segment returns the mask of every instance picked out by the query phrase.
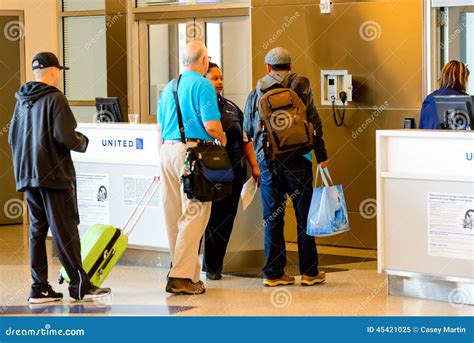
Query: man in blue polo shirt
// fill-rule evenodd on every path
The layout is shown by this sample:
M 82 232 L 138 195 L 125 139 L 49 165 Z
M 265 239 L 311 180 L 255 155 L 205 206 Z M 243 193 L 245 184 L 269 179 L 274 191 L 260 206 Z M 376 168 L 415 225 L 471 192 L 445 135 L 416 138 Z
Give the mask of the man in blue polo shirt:
M 187 139 L 186 145 L 181 142 L 175 102 L 173 91 L 173 80 L 166 86 L 159 99 L 157 117 L 159 136 L 160 156 L 161 198 L 164 205 L 164 217 L 167 228 L 172 264 L 166 288 L 166 292 L 178 294 L 201 294 L 205 292 L 204 284 L 200 280 L 199 244 L 209 220 L 212 202 L 199 202 L 189 200 L 184 193 L 181 183 L 181 176 L 183 172 L 186 147 L 196 145 L 198 141 L 213 141 L 217 139 L 222 145 L 226 145 L 226 137 L 221 124 L 215 89 L 209 80 L 202 76 L 208 71 L 209 58 L 207 50 L 203 42 L 193 41 L 186 45 L 183 60 L 185 71 L 181 76 L 178 87 L 178 97 L 182 113 L 185 135 Z

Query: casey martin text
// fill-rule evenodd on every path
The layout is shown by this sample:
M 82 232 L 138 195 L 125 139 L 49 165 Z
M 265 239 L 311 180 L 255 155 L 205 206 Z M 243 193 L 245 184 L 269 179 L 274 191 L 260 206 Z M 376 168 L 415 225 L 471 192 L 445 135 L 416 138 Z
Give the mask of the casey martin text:
M 462 327 L 452 327 L 448 326 L 442 327 L 427 327 L 423 326 L 419 329 L 421 333 L 438 334 L 445 333 L 466 333 L 466 328 Z

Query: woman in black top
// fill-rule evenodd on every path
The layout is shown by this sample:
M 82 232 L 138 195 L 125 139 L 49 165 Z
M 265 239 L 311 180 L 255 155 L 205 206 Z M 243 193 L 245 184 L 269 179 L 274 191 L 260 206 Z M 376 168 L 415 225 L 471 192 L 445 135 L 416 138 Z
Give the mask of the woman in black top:
M 221 114 L 221 120 L 227 139 L 226 149 L 232 164 L 235 176 L 232 195 L 220 201 L 213 201 L 212 206 L 211 215 L 205 233 L 205 244 L 203 269 L 206 273 L 207 278 L 211 280 L 220 280 L 224 258 L 232 230 L 235 217 L 237 213 L 241 190 L 246 177 L 246 170 L 245 159 L 250 164 L 252 171 L 252 175 L 258 183 L 260 172 L 256 159 L 252 142 L 247 139 L 243 131 L 243 114 L 236 104 L 225 98 L 221 94 L 223 87 L 223 79 L 222 72 L 217 64 L 211 62 L 206 76 L 213 84 L 217 93 L 219 109 Z

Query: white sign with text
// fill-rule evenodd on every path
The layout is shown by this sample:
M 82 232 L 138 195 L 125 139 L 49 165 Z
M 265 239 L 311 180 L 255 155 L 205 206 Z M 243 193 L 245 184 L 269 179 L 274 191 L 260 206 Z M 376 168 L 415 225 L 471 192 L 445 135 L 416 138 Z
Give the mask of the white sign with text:
M 437 193 L 428 193 L 428 252 L 430 256 L 436 256 L 474 260 L 474 232 L 473 228 L 474 212 L 474 195 L 451 194 Z
M 75 162 L 100 163 L 117 164 L 150 165 L 159 165 L 158 138 L 156 125 L 148 124 L 107 124 L 103 123 L 91 124 L 87 124 L 83 123 L 78 125 L 76 130 L 87 136 L 89 140 L 89 145 L 86 153 L 79 153 L 73 152 L 72 157 Z

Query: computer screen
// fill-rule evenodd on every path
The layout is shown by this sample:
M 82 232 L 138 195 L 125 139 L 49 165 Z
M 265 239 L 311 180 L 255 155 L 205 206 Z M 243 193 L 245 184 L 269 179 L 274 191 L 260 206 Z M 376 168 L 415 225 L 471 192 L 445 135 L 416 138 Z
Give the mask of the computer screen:
M 474 121 L 473 114 L 474 96 L 462 95 L 460 96 L 435 96 L 435 101 L 437 112 L 437 116 L 442 129 L 455 130 L 474 130 Z
M 109 97 L 107 98 L 96 98 L 96 117 L 97 121 L 102 122 L 124 122 L 124 118 L 121 109 L 118 97 Z

